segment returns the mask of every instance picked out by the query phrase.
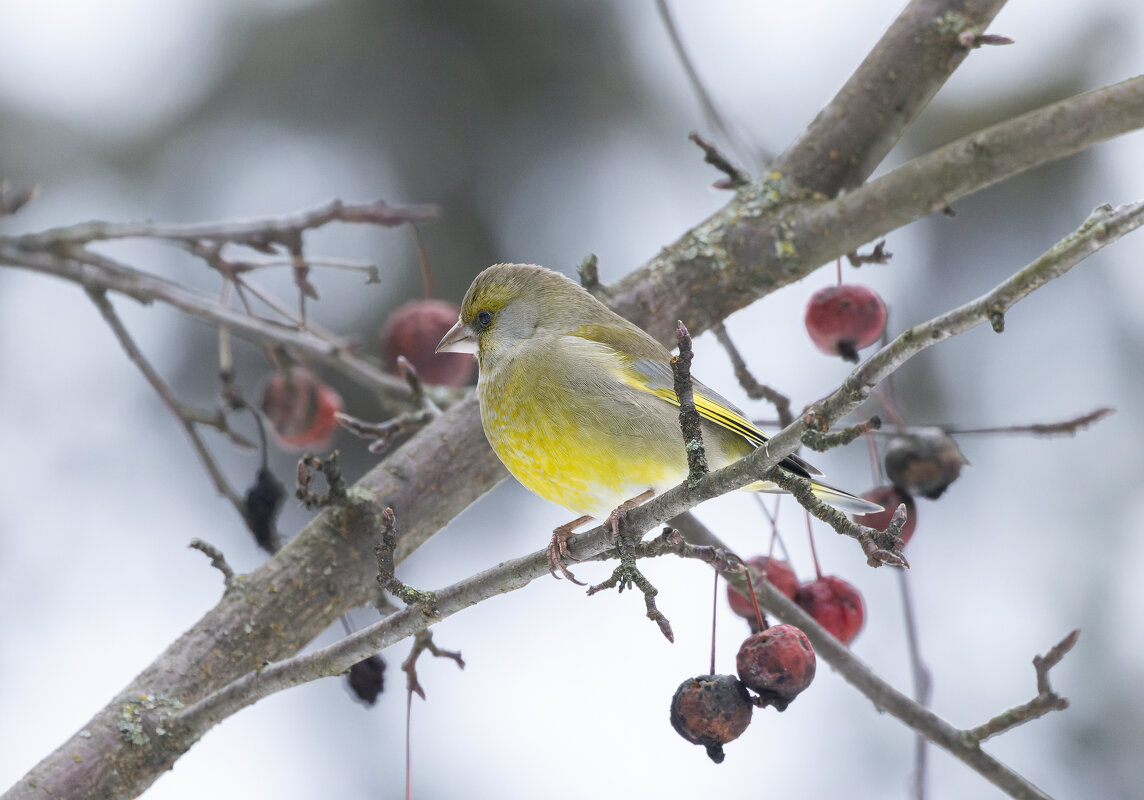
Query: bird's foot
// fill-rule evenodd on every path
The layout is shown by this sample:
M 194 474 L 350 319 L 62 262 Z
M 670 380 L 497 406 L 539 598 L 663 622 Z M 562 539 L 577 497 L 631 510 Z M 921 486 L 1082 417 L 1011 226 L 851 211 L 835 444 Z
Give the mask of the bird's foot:
M 568 550 L 567 541 L 575 535 L 574 530 L 592 520 L 592 516 L 583 516 L 556 528 L 546 551 L 550 572 L 555 579 L 561 575 L 571 582 L 581 586 L 587 585 L 577 579 L 564 563 L 566 559 L 577 560 Z
M 654 490 L 649 489 L 634 497 L 623 502 L 609 514 L 605 522 L 605 527 L 606 531 L 610 532 L 612 542 L 615 543 L 619 541 L 619 530 L 620 522 L 625 514 L 629 511 L 637 507 L 654 496 Z

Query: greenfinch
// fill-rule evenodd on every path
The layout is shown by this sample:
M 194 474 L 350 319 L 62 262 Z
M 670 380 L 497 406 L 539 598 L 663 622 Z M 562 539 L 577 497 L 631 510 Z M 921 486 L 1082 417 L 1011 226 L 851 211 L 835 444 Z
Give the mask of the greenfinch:
M 576 283 L 557 272 L 536 265 L 496 264 L 479 273 L 466 293 L 458 320 L 437 345 L 437 352 L 467 352 L 477 356 L 479 368 L 477 390 L 483 426 L 490 445 L 512 475 L 531 491 L 583 516 L 555 530 L 548 552 L 550 568 L 575 581 L 563 562 L 572 531 L 592 519 L 614 518 L 616 511 L 681 483 L 688 475 L 669 350 L 635 325 L 612 311 Z M 738 408 L 697 380 L 692 383 L 708 462 L 713 470 L 723 467 L 767 443 L 767 438 Z M 878 506 L 817 480 L 821 473 L 798 456 L 784 459 L 782 467 L 811 480 L 815 495 L 828 502 L 864 513 L 882 509 Z M 760 482 L 745 488 L 760 491 L 778 491 L 774 485 Z

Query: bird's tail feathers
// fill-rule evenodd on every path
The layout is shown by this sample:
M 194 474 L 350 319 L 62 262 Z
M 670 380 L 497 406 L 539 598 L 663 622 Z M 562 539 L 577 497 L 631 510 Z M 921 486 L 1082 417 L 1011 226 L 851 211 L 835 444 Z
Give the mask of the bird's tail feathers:
M 882 506 L 832 486 L 816 481 L 811 481 L 812 490 L 815 496 L 824 502 L 851 512 L 861 514 L 873 513 L 885 510 Z

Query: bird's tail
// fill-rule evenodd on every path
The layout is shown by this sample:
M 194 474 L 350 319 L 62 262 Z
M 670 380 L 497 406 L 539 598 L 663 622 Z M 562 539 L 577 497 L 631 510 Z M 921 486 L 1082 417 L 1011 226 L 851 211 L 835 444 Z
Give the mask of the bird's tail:
M 885 510 L 882 506 L 827 484 L 812 479 L 811 484 L 814 495 L 822 501 L 834 506 L 859 514 L 873 513 Z
M 815 479 L 809 479 L 815 496 L 826 503 L 851 512 L 861 514 L 875 513 L 884 510 L 882 506 Z M 759 491 L 767 493 L 780 493 L 784 491 L 775 484 L 768 482 L 758 482 L 745 487 L 750 490 Z

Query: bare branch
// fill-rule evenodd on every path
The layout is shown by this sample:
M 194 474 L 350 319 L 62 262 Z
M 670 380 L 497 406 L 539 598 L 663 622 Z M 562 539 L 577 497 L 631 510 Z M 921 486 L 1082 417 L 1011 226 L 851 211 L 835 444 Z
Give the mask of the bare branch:
M 230 431 L 221 413 L 212 415 L 184 405 L 141 352 L 103 291 L 88 288 L 88 294 L 119 342 L 130 360 L 137 366 L 154 390 L 180 423 L 218 492 L 232 504 L 243 519 L 247 518 L 246 506 L 243 500 L 231 486 L 199 434 L 195 424 L 206 424 L 225 432 Z
M 947 433 L 960 435 L 971 434 L 1030 434 L 1036 436 L 1074 435 L 1080 430 L 1089 426 L 1114 413 L 1116 409 L 1104 407 L 1072 419 L 1051 423 L 1036 423 L 1032 424 L 970 429 L 945 429 Z
M 790 399 L 781 393 L 766 385 L 759 383 L 750 371 L 722 322 L 714 324 L 712 331 L 727 353 L 739 383 L 750 398 L 756 400 L 765 400 L 775 406 L 781 428 L 789 425 L 793 418 Z
M 960 38 L 962 33 L 982 33 L 1004 4 L 1004 0 L 912 0 L 829 104 L 818 115 L 795 144 L 779 160 L 774 167 L 798 184 L 830 197 L 842 190 L 857 186 L 871 174 L 910 124 L 970 52 Z
M 750 177 L 740 169 L 736 167 L 712 144 L 693 131 L 688 138 L 705 152 L 705 161 L 726 175 L 725 185 L 720 185 L 719 188 L 729 188 L 733 189 L 750 184 Z
M 679 409 L 679 422 L 684 441 L 688 471 L 687 483 L 692 484 L 709 471 L 703 440 L 700 417 L 695 404 L 690 370 L 693 354 L 691 338 L 683 322 L 678 322 L 677 329 L 679 355 L 672 358 L 671 363 L 674 379 L 674 390 Z
M 812 270 L 910 222 L 941 210 L 949 203 L 1012 176 L 1079 151 L 1091 145 L 1144 126 L 1144 80 L 1143 76 L 1061 101 L 962 138 L 906 164 L 837 199 L 825 202 L 801 194 L 785 179 L 766 178 L 749 191 L 741 190 L 733 201 L 611 288 L 609 305 L 669 347 L 674 340 L 674 321 L 681 318 L 695 336 L 762 296 L 809 274 Z
M 429 205 L 391 206 L 382 201 L 360 204 L 350 204 L 336 199 L 318 208 L 289 215 L 242 221 L 223 221 L 184 225 L 167 225 L 144 221 L 113 223 L 96 221 L 70 226 L 54 228 L 14 238 L 19 248 L 30 251 L 49 250 L 65 244 L 80 244 L 117 239 L 146 238 L 191 243 L 204 241 L 247 245 L 261 252 L 276 252 L 275 245 L 287 245 L 304 231 L 320 228 L 332 222 L 361 223 L 390 227 L 435 218 L 438 208 Z
M 760 164 L 769 160 L 768 156 L 744 140 L 739 131 L 727 122 L 716 106 L 699 75 L 687 51 L 668 4 L 666 0 L 656 0 L 657 9 L 670 38 L 674 49 L 684 69 L 693 91 L 700 103 L 708 123 L 721 133 L 724 139 L 741 153 L 749 154 Z M 732 174 L 731 179 L 736 180 Z
M 224 578 L 224 584 L 228 590 L 233 586 L 236 577 L 234 572 L 226 560 L 224 555 L 219 549 L 207 542 L 198 538 L 194 538 L 188 546 L 193 549 L 199 550 L 210 558 L 211 566 L 215 568 L 221 572 Z
M 66 279 L 92 290 L 121 293 L 142 303 L 162 302 L 210 324 L 228 328 L 232 333 L 264 347 L 286 347 L 315 363 L 321 364 L 391 401 L 409 403 L 410 393 L 405 380 L 385 373 L 378 367 L 351 353 L 343 345 L 326 341 L 312 333 L 258 318 L 225 306 L 203 294 L 162 278 L 141 272 L 114 260 L 88 251 L 80 258 L 39 251 L 25 251 L 8 238 L 0 237 L 0 263 L 16 266 Z
M 1036 671 L 1037 695 L 1030 701 L 1005 711 L 979 726 L 965 731 L 965 735 L 972 743 L 979 744 L 987 739 L 1056 710 L 1063 710 L 1069 707 L 1068 700 L 1056 694 L 1051 688 L 1048 677 L 1049 672 L 1075 645 L 1079 637 L 1080 630 L 1073 630 L 1044 656 L 1034 656 L 1033 663 Z

